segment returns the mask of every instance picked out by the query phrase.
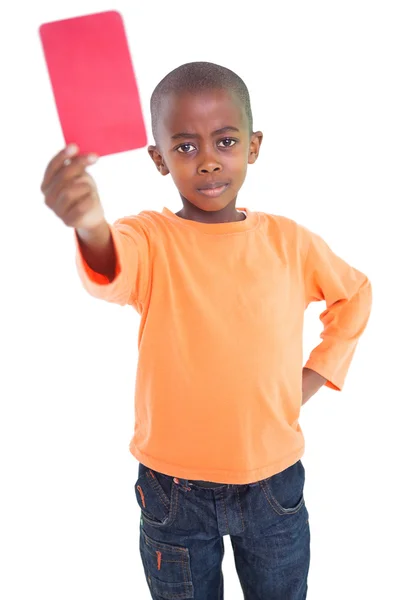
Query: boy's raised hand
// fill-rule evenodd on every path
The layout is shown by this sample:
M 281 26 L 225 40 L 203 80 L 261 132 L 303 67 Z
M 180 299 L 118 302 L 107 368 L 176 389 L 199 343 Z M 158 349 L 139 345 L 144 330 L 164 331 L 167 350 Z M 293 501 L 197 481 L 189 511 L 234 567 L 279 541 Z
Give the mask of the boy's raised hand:
M 105 217 L 94 180 L 85 170 L 87 166 L 94 164 L 97 160 L 96 155 L 78 155 L 79 149 L 74 145 L 70 145 L 55 156 L 50 162 L 44 174 L 41 190 L 45 197 L 45 203 L 67 226 L 82 230 L 94 230 L 105 223 Z

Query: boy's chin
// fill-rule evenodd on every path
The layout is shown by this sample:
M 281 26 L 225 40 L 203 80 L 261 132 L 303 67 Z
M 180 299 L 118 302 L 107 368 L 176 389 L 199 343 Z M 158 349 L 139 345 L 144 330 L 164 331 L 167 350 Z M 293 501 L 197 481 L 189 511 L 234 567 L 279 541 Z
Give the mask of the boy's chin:
M 234 198 L 235 197 L 229 198 L 224 197 L 224 199 L 200 197 L 192 198 L 194 197 L 187 197 L 180 193 L 181 198 L 183 202 L 187 202 L 198 209 L 207 212 L 215 212 L 220 211 L 224 209 L 233 202 Z

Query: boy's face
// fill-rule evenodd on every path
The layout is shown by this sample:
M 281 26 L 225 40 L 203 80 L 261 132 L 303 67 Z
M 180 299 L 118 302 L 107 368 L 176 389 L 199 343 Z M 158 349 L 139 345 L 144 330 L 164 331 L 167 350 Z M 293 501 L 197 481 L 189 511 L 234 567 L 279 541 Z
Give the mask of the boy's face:
M 163 100 L 159 117 L 157 135 L 157 146 L 149 146 L 149 153 L 162 175 L 170 173 L 182 197 L 203 211 L 215 211 L 222 210 L 235 199 L 245 179 L 248 164 L 254 163 L 257 158 L 262 138 L 261 132 L 250 133 L 246 113 L 239 99 L 226 90 L 215 89 L 198 93 L 171 94 Z

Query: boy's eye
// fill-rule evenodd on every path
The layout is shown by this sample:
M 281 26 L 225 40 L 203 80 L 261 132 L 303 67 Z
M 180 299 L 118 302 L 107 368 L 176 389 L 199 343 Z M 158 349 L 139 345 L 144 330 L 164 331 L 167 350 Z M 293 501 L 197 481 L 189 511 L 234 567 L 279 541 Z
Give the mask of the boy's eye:
M 194 146 L 191 144 L 187 143 L 182 145 L 177 148 L 178 152 L 184 153 L 188 153 L 192 151 L 191 148 L 194 149 Z
M 231 138 L 226 138 L 222 140 L 221 140 L 218 145 L 222 144 L 222 147 L 229 148 L 227 147 L 231 147 L 236 144 L 236 140 L 235 140 Z

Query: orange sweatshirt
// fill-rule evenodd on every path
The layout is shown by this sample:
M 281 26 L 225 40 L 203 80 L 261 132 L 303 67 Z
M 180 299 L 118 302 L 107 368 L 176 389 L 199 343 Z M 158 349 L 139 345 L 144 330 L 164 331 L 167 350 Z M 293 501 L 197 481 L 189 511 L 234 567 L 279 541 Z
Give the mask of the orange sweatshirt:
M 326 309 L 320 316 L 323 325 L 322 342 L 314 349 L 305 365 L 325 377 L 330 388 L 341 390 L 359 338 L 367 324 L 371 307 L 371 285 L 366 276 L 339 258 L 317 234 L 285 217 L 246 210 L 247 218 L 238 223 L 207 224 L 184 220 L 165 208 L 161 212 L 143 211 L 139 215 L 120 219 L 110 226 L 117 253 L 117 276 L 112 282 L 92 271 L 83 259 L 75 233 L 77 269 L 84 287 L 92 296 L 121 305 L 132 305 L 141 316 L 138 345 L 134 434 L 130 444 L 130 452 L 147 467 L 169 475 L 188 479 L 244 484 L 268 477 L 294 464 L 304 454 L 304 440 L 299 418 L 302 403 L 303 333 L 304 311 L 311 301 L 326 300 Z

